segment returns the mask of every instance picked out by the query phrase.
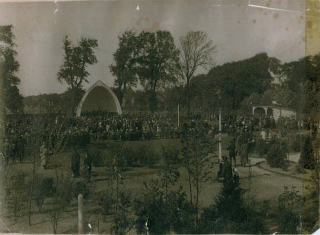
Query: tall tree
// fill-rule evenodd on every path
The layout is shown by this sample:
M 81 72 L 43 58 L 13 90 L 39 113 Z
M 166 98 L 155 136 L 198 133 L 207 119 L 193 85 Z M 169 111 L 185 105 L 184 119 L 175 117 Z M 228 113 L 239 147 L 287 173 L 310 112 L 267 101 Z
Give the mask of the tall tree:
M 16 59 L 17 53 L 14 48 L 14 47 L 18 46 L 14 42 L 15 37 L 12 31 L 14 27 L 11 25 L 4 26 L 0 26 L 0 40 L 2 43 L 0 46 L 0 55 L 1 59 L 0 64 L 0 76 L 2 84 L 2 88 L 3 99 L 5 106 L 9 108 L 10 110 L 14 112 L 18 111 L 18 108 L 21 108 L 22 102 L 22 98 L 17 87 L 20 82 L 20 78 L 18 78 L 16 74 L 19 70 L 20 64 Z
M 266 90 L 270 89 L 276 75 L 280 73 L 279 69 L 281 65 L 280 61 L 275 58 L 268 57 L 267 53 L 260 53 L 251 58 L 240 61 L 228 63 L 215 67 L 208 72 L 206 81 L 208 82 L 205 94 L 214 94 L 216 88 L 218 87 L 224 92 L 223 108 L 227 104 L 233 109 L 238 109 L 243 99 L 249 96 L 253 93 L 263 94 Z
M 187 137 L 181 139 L 182 149 L 182 157 L 183 167 L 187 170 L 188 174 L 188 178 L 190 197 L 190 203 L 193 204 L 192 200 L 193 196 L 193 190 L 192 185 L 195 189 L 195 200 L 194 204 L 195 208 L 195 220 L 196 222 L 195 227 L 198 228 L 199 217 L 199 199 L 200 191 L 202 183 L 206 182 L 210 177 L 211 170 L 209 169 L 210 161 L 208 154 L 213 152 L 213 142 L 212 138 L 208 135 L 207 130 L 204 124 L 198 127 L 194 132 L 186 133 Z
M 191 31 L 184 37 L 180 37 L 181 51 L 180 57 L 181 59 L 181 72 L 183 77 L 186 81 L 187 97 L 187 102 L 188 116 L 190 113 L 190 80 L 198 68 L 201 67 L 207 69 L 214 65 L 214 61 L 211 55 L 216 51 L 216 47 L 213 42 L 208 36 L 206 32 L 200 31 Z
M 69 88 L 74 94 L 72 109 L 74 115 L 75 106 L 76 104 L 75 102 L 77 91 L 81 90 L 83 86 L 83 82 L 88 82 L 87 78 L 90 74 L 87 70 L 87 65 L 92 65 L 98 62 L 93 50 L 98 47 L 98 43 L 96 39 L 85 38 L 81 38 L 78 46 L 73 46 L 67 35 L 64 40 L 64 46 L 63 48 L 65 52 L 64 58 L 64 62 L 60 69 L 58 73 L 58 81 L 62 83 L 65 82 L 68 84 Z
M 157 102 L 156 91 L 159 87 L 163 87 L 168 84 L 172 83 L 176 83 L 178 80 L 178 71 L 180 66 L 179 61 L 179 51 L 174 44 L 174 40 L 170 32 L 166 31 L 158 31 L 154 33 L 148 32 L 143 32 L 138 36 L 137 45 L 138 53 L 137 58 L 136 73 L 139 79 L 147 94 L 149 95 L 150 109 L 153 113 L 157 107 Z
M 120 105 L 122 105 L 124 96 L 127 89 L 133 87 L 137 86 L 137 78 L 134 72 L 134 68 L 136 56 L 136 39 L 135 34 L 131 31 L 126 31 L 123 35 L 119 37 L 119 47 L 113 55 L 114 59 L 114 63 L 109 66 L 111 73 L 116 77 L 115 81 L 115 85 L 116 93 L 119 99 Z

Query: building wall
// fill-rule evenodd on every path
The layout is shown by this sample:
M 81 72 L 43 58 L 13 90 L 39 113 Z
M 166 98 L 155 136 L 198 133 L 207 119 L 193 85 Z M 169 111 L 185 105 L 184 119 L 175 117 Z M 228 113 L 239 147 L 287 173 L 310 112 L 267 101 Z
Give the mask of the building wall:
M 262 106 L 254 106 L 252 109 L 252 113 L 255 114 L 260 113 L 263 108 L 265 111 L 264 113 L 266 116 L 269 108 L 269 112 L 271 112 L 270 109 L 272 109 L 272 113 L 274 118 L 276 121 L 278 120 L 280 116 L 283 117 L 296 117 L 296 112 L 292 110 L 285 108 L 276 107 Z M 260 110 L 259 111 L 259 112 L 256 111 Z

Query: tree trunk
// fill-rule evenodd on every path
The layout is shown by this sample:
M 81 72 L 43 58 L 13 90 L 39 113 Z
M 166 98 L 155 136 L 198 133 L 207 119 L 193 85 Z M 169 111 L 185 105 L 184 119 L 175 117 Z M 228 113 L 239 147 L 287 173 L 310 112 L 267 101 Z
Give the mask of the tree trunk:
M 196 228 L 198 228 L 198 214 L 199 198 L 199 177 L 201 173 L 199 171 L 199 167 L 198 156 L 196 156 Z
M 31 208 L 32 198 L 34 186 L 35 172 L 35 155 L 33 155 L 33 168 L 32 181 L 31 190 L 29 204 L 29 226 L 31 226 Z
M 190 78 L 187 77 L 187 117 L 190 118 Z
M 192 189 L 191 174 L 189 169 L 188 172 L 188 176 L 189 184 L 190 196 L 190 200 L 191 206 L 193 204 L 192 199 Z

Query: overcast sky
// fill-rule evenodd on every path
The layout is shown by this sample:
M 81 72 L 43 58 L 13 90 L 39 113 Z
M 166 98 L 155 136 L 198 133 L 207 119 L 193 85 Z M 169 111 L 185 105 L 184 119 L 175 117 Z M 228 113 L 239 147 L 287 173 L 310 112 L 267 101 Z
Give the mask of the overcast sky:
M 57 80 L 57 73 L 63 61 L 63 38 L 67 35 L 75 44 L 82 37 L 90 37 L 98 40 L 99 48 L 95 51 L 99 63 L 88 68 L 89 74 L 89 83 L 83 86 L 87 89 L 97 81 L 100 80 L 112 87 L 115 79 L 111 74 L 108 67 L 113 61 L 112 55 L 118 47 L 118 36 L 128 30 L 143 31 L 169 30 L 175 38 L 176 45 L 179 46 L 179 37 L 184 36 L 187 32 L 201 30 L 206 31 L 217 47 L 217 51 L 214 56 L 218 65 L 228 62 L 249 58 L 260 52 L 267 52 L 269 56 L 277 58 L 284 62 L 296 60 L 305 55 L 305 4 L 303 0 L 222 0 L 216 1 L 212 0 L 146 1 L 137 1 L 114 1 L 46 2 L 13 3 L 15 2 L 0 3 L 0 25 L 14 25 L 13 33 L 15 34 L 18 54 L 17 59 L 20 64 L 20 70 L 18 74 L 21 80 L 19 88 L 23 96 L 47 93 L 60 93 L 66 90 L 67 84 L 60 84 Z

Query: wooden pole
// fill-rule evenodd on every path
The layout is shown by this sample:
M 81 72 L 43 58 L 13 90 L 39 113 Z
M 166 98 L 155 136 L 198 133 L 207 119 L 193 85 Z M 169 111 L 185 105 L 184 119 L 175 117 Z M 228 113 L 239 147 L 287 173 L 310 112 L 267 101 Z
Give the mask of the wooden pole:
M 82 194 L 79 194 L 78 197 L 78 234 L 84 234 L 83 221 L 83 198 Z

